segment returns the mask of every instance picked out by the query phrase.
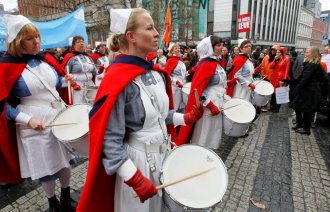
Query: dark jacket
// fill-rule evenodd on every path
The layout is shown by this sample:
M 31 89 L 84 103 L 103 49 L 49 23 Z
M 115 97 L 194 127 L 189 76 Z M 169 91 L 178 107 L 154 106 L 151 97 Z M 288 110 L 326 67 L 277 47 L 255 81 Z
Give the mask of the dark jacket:
M 303 69 L 301 74 L 298 79 L 297 84 L 294 89 L 292 93 L 294 98 L 290 105 L 294 110 L 302 112 L 311 112 L 316 111 L 320 108 L 321 102 L 321 92 L 320 83 L 324 80 L 325 74 L 322 69 L 320 64 L 313 63 L 309 62 L 303 62 Z

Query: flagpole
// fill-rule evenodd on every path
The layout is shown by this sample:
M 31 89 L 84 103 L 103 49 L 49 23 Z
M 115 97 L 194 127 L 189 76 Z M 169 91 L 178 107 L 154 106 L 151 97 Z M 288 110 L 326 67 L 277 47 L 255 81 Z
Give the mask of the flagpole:
M 164 42 L 164 38 L 166 29 L 166 17 L 167 15 L 166 15 L 165 15 L 164 23 L 163 30 L 163 35 L 160 43 L 160 47 L 162 47 Z M 166 8 L 166 13 L 167 14 L 167 8 L 168 8 L 171 2 L 171 0 L 169 0 L 167 5 Z M 172 23 L 172 19 L 171 17 L 171 21 Z

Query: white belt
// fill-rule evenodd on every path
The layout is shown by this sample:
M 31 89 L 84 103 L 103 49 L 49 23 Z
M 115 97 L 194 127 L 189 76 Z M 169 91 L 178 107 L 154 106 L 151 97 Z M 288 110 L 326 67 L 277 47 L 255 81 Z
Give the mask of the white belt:
M 61 103 L 55 100 L 53 102 L 47 101 L 49 100 L 27 99 L 22 99 L 21 97 L 20 102 L 20 104 L 24 105 L 37 106 L 45 106 L 54 108 L 58 108 L 61 104 Z
M 152 153 L 161 153 L 165 152 L 168 148 L 168 144 L 165 140 L 163 143 L 159 144 L 150 144 L 135 140 L 131 140 L 127 142 L 129 146 L 133 148 L 144 152 L 148 152 L 148 150 Z

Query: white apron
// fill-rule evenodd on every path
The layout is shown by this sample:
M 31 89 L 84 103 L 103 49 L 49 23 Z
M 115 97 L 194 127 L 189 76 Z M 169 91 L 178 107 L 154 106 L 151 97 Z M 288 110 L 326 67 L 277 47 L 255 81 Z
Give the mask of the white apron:
M 176 81 L 179 80 L 183 85 L 185 82 L 186 72 L 186 68 L 183 62 L 181 61 L 179 61 L 175 69 L 180 71 L 180 76 L 176 75 L 175 76 L 171 76 L 172 82 L 172 89 L 174 104 L 174 110 L 176 111 L 179 109 L 185 108 L 185 105 L 183 101 L 182 93 L 182 89 L 180 88 L 176 85 Z
M 251 102 L 251 96 L 252 92 L 250 88 L 246 85 L 244 84 L 242 85 L 239 83 L 234 87 L 233 96 L 231 97 L 236 98 L 240 98 L 248 101 Z M 247 60 L 246 62 L 248 66 L 250 73 L 248 77 L 244 77 L 247 81 L 251 83 L 253 80 L 254 67 L 251 61 Z M 235 77 L 237 77 L 236 75 L 235 73 Z
M 162 198 L 159 194 L 148 200 L 143 203 L 141 203 L 139 198 L 134 198 L 135 194 L 134 190 L 130 187 L 126 185 L 121 177 L 118 174 L 116 178 L 115 197 L 115 212 L 124 212 L 128 211 L 141 212 L 161 212 L 163 207 Z M 156 110 L 146 92 L 136 80 L 139 80 L 140 76 L 133 81 L 139 86 L 141 98 L 146 112 L 145 122 L 142 129 L 129 135 L 128 142 L 132 141 L 145 143 L 149 142 L 152 144 L 162 144 L 164 141 L 164 136 L 158 120 L 159 114 Z M 151 173 L 149 165 L 147 161 L 146 152 L 138 150 L 125 143 L 125 147 L 129 157 L 146 178 L 148 178 L 156 185 L 160 185 L 159 178 L 161 165 L 165 157 L 166 152 L 162 153 L 151 153 L 151 157 L 154 161 L 156 170 L 155 174 Z M 165 85 L 161 76 L 158 72 L 151 71 L 157 82 L 156 85 L 145 86 L 148 90 L 149 93 L 155 97 L 155 101 L 158 106 L 158 109 L 161 115 L 163 130 L 166 130 L 165 119 L 167 116 L 169 108 L 169 100 L 166 93 Z
M 195 123 L 195 125 L 191 141 L 192 144 L 197 144 L 209 148 L 215 149 L 219 149 L 221 141 L 222 131 L 222 118 L 223 120 L 222 113 L 216 116 L 212 116 L 210 110 L 205 107 L 204 112 L 202 118 Z M 226 90 L 225 88 L 227 83 L 226 74 L 221 67 L 219 72 L 220 80 L 218 84 L 207 87 L 205 91 L 207 95 L 206 99 L 210 99 L 219 109 L 223 107 Z
M 76 56 L 78 59 L 79 63 L 80 63 L 82 68 L 81 72 L 77 73 L 72 73 L 73 77 L 74 75 L 74 80 L 80 85 L 82 89 L 80 91 L 74 90 L 73 91 L 73 100 L 74 104 L 86 104 L 90 103 L 85 97 L 86 89 L 91 86 L 95 86 L 94 82 L 92 81 L 93 75 L 92 73 L 95 68 L 95 64 L 90 64 L 94 62 L 90 61 L 89 58 L 84 58 L 91 63 L 83 62 L 79 57 L 80 56 Z M 88 57 L 86 56 L 85 56 L 83 57 Z
M 54 137 L 49 126 L 44 131 L 38 131 L 31 129 L 22 129 L 17 125 L 17 138 L 20 166 L 21 174 L 22 178 L 26 178 L 31 177 L 32 180 L 38 179 L 45 176 L 54 174 L 63 168 L 70 166 L 68 162 L 70 157 L 63 145 Z M 18 111 L 25 113 L 31 116 L 36 117 L 43 121 L 46 125 L 51 123 L 55 117 L 65 107 L 61 105 L 57 108 L 52 108 L 50 102 L 54 101 L 55 99 L 35 75 L 26 69 L 22 72 L 22 76 L 31 94 L 29 97 L 20 98 L 21 102 L 17 107 Z M 57 80 L 57 76 L 48 64 L 42 62 L 40 65 L 34 68 L 29 68 L 32 72 L 37 72 L 50 87 L 55 88 Z M 49 102 L 49 105 L 43 104 L 31 104 L 31 100 L 42 100 L 42 102 Z M 54 92 L 57 94 L 57 91 L 54 88 Z
M 96 76 L 95 80 L 95 84 L 96 86 L 100 86 L 100 84 L 103 78 L 105 73 L 105 69 L 109 66 L 109 61 L 107 57 L 105 56 L 103 56 L 101 57 L 96 61 L 98 62 L 100 62 L 96 64 L 103 65 L 104 65 L 104 69 L 105 68 L 103 72 L 103 73 L 100 74 Z

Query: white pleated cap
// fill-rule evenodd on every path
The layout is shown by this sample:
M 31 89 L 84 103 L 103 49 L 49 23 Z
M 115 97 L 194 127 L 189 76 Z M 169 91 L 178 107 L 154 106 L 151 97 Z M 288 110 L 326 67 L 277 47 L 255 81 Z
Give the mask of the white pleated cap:
M 209 57 L 214 55 L 214 51 L 212 47 L 211 39 L 210 38 L 211 36 L 204 38 L 197 46 L 197 52 L 201 59 L 202 58 Z
M 132 11 L 132 9 L 116 9 L 110 8 L 110 17 L 111 21 L 110 26 L 110 31 L 117 34 L 123 34 L 126 32 L 128 20 Z
M 14 15 L 6 14 L 3 19 L 4 21 L 4 23 L 8 31 L 7 33 L 8 35 L 8 43 L 11 43 L 16 37 L 22 28 L 26 25 L 32 23 L 31 21 L 24 16 L 20 15 Z

